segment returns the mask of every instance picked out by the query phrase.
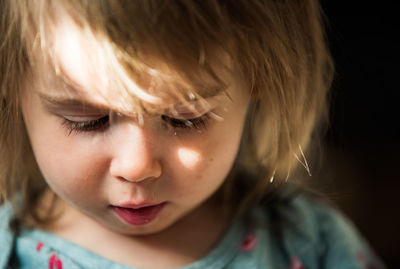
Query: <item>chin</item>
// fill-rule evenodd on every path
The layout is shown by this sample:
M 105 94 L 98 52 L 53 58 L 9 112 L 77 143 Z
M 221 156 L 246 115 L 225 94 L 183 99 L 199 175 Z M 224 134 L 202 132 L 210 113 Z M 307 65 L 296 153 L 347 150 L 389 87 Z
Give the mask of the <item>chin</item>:
M 117 227 L 119 228 L 107 226 L 107 228 L 113 230 L 113 231 L 123 235 L 130 236 L 141 236 L 154 235 L 162 232 L 166 230 L 167 230 L 175 224 L 173 223 L 170 224 L 166 223 L 149 223 L 149 224 L 141 226 L 134 226 L 127 224 L 125 224 L 122 226 Z

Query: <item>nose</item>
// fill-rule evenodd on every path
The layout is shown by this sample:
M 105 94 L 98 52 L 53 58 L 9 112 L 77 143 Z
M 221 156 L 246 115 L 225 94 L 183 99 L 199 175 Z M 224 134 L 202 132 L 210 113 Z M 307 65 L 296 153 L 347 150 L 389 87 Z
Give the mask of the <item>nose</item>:
M 126 123 L 124 127 L 121 127 L 116 130 L 112 136 L 114 141 L 112 150 L 113 154 L 110 166 L 110 173 L 113 178 L 117 178 L 126 181 L 139 183 L 140 182 L 157 178 L 161 176 L 162 172 L 162 167 L 159 159 L 157 155 L 156 135 L 150 130 L 138 125 Z

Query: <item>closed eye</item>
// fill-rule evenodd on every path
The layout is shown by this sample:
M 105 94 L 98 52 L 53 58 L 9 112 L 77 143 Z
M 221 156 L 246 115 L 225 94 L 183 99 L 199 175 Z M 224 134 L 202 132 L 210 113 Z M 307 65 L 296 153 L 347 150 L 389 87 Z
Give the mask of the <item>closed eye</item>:
M 109 114 L 104 116 L 96 119 L 84 121 L 74 121 L 70 119 L 64 118 L 63 119 L 63 125 L 67 127 L 69 131 L 69 135 L 73 132 L 79 133 L 82 132 L 100 131 L 106 129 L 109 125 Z
M 175 129 L 192 130 L 202 130 L 206 129 L 209 120 L 209 116 L 208 113 L 205 114 L 199 117 L 188 119 L 180 119 L 171 117 L 166 115 L 162 115 L 161 117 L 163 121 L 170 125 L 171 127 Z
M 110 120 L 108 115 L 95 119 L 91 120 L 79 121 L 70 119 L 63 117 L 63 124 L 69 131 L 69 135 L 74 132 L 75 133 L 101 131 L 105 130 L 109 125 Z M 184 130 L 188 131 L 193 130 L 202 130 L 206 129 L 210 118 L 207 113 L 199 117 L 187 119 L 180 119 L 172 117 L 165 115 L 161 115 L 161 119 L 165 122 L 171 127 L 176 130 Z

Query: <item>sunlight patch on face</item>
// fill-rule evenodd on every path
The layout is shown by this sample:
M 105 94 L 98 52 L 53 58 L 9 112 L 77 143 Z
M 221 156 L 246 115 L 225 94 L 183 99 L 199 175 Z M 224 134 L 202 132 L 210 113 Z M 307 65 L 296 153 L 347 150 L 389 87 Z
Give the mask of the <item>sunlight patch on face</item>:
M 201 162 L 202 158 L 201 154 L 198 152 L 194 150 L 187 148 L 183 148 L 183 147 L 178 149 L 178 157 L 181 162 L 186 168 L 190 169 L 194 169 L 197 165 L 197 164 Z

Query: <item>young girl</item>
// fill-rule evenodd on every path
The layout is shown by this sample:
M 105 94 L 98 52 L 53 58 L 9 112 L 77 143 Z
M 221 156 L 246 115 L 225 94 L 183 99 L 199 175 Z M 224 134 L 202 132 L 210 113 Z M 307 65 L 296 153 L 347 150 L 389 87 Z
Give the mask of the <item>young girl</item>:
M 0 268 L 7 268 L 281 268 L 384 268 L 349 222 L 323 200 L 299 190 L 299 171 L 311 172 L 307 160 L 316 145 L 316 135 L 326 117 L 327 90 L 333 73 L 322 30 L 320 8 L 316 0 L 156 1 L 0 0 L 0 114 L 0 243 Z

